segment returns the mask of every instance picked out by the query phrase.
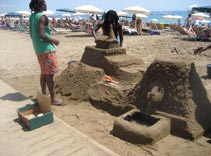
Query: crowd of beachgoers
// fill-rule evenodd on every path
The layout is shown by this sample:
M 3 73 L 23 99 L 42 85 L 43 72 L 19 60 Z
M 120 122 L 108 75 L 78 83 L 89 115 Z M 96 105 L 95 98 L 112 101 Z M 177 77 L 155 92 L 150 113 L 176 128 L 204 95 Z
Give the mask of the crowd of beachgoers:
M 128 35 L 140 35 L 146 32 L 152 35 L 159 35 L 161 30 L 166 30 L 175 31 L 183 35 L 186 35 L 191 37 L 204 38 L 210 38 L 211 34 L 211 28 L 210 23 L 201 23 L 199 24 L 192 22 L 196 19 L 203 18 L 199 17 L 192 17 L 191 14 L 188 15 L 183 24 L 168 24 L 156 22 L 142 22 L 142 19 L 134 14 L 131 19 L 124 18 L 120 18 L 119 22 L 122 26 L 123 30 L 123 34 Z M 103 22 L 104 18 L 104 16 L 97 16 L 99 15 L 92 13 L 94 14 L 89 14 L 89 15 L 88 19 L 78 18 L 71 18 L 68 16 L 60 18 L 53 17 L 49 17 L 49 18 L 51 25 L 52 31 L 56 32 L 61 31 L 85 32 L 90 34 L 94 27 L 99 23 Z M 19 16 L 14 18 L 14 17 L 7 16 L 3 17 L 0 18 L 0 28 L 2 28 L 21 31 L 29 31 L 29 17 L 21 15 Z

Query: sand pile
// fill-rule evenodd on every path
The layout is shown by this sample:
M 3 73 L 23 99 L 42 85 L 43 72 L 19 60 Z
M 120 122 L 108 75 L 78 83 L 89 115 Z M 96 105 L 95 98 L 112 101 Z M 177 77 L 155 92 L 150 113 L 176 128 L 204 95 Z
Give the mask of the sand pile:
M 74 62 L 70 64 L 69 65 L 56 79 L 55 82 L 56 92 L 60 93 L 65 96 L 68 96 L 68 98 L 76 100 L 87 100 L 88 98 L 88 91 L 90 87 L 100 81 L 102 81 L 102 79 L 104 75 L 104 71 L 101 69 L 86 65 L 80 62 Z

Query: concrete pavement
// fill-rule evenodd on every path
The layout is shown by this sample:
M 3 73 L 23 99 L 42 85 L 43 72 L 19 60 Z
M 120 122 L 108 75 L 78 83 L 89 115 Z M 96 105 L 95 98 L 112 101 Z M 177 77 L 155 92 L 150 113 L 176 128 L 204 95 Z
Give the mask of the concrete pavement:
M 0 156 L 55 156 L 119 156 L 117 154 L 106 147 L 98 143 L 73 127 L 70 126 L 58 118 L 54 114 L 54 123 L 49 124 L 33 130 L 32 131 L 28 131 L 21 126 L 18 119 L 17 113 L 17 109 L 28 104 L 33 102 L 24 96 L 13 88 L 7 84 L 0 80 Z

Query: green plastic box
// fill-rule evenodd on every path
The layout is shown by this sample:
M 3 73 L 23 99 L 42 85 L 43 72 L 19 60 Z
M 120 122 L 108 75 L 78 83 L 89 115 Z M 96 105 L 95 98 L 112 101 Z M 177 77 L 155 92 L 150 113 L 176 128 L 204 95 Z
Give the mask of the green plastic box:
M 43 114 L 42 115 L 39 111 L 39 105 L 36 103 L 31 103 L 33 104 L 28 104 L 25 106 L 17 109 L 18 117 L 21 122 L 27 127 L 31 130 L 35 129 L 47 124 L 52 123 L 54 122 L 53 113 L 51 111 Z

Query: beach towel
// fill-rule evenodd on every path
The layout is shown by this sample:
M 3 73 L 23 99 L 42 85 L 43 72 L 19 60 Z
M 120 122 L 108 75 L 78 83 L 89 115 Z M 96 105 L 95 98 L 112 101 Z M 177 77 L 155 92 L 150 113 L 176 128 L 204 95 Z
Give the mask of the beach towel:
M 160 35 L 160 32 L 153 30 L 148 30 L 148 33 L 151 35 Z

